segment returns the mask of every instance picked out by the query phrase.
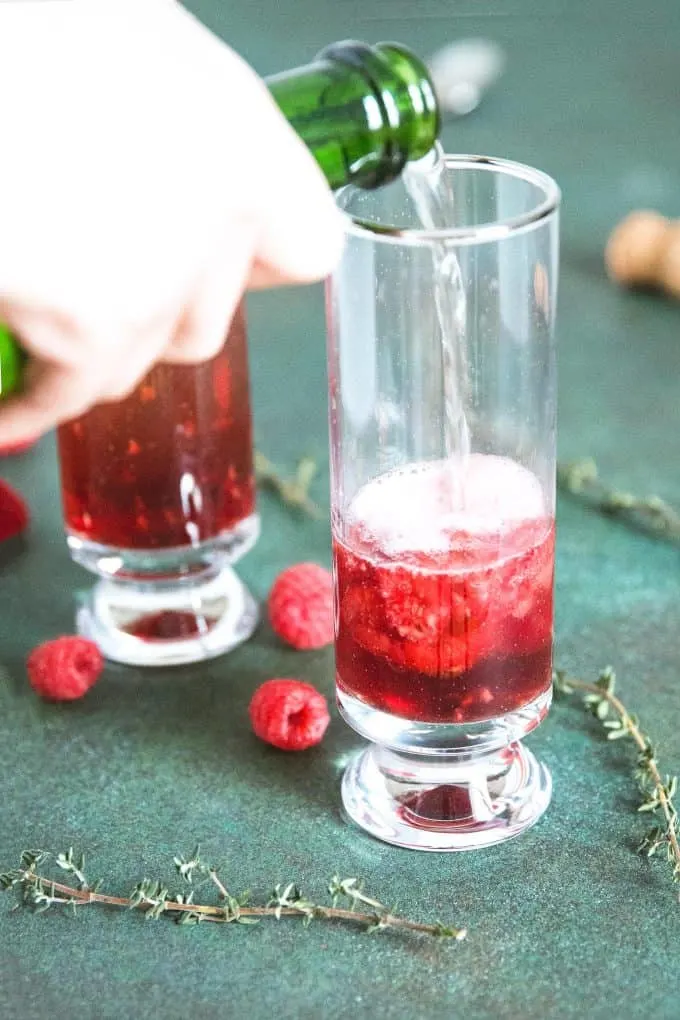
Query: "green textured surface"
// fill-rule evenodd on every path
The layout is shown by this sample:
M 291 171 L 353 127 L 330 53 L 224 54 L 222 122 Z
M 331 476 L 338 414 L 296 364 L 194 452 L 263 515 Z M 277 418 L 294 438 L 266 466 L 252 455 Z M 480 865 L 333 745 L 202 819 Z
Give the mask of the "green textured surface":
M 101 912 L 35 917 L 0 899 L 0 1015 L 4 1020 L 112 1018 L 405 1018 L 623 1018 L 680 1016 L 680 910 L 662 863 L 648 864 L 632 852 L 645 823 L 634 815 L 626 747 L 603 743 L 594 724 L 578 708 L 559 705 L 529 742 L 554 770 L 555 796 L 548 816 L 521 840 L 472 855 L 418 855 L 382 846 L 343 824 L 337 808 L 342 758 L 359 743 L 336 717 L 322 747 L 301 756 L 284 756 L 254 741 L 245 711 L 253 687 L 272 675 L 299 675 L 332 692 L 332 653 L 297 654 L 281 649 L 265 626 L 247 647 L 206 666 L 155 673 L 112 667 L 84 702 L 59 708 L 36 701 L 26 686 L 22 663 L 32 644 L 72 628 L 72 592 L 85 578 L 68 560 L 60 530 L 53 442 L 47 439 L 29 455 L 2 464 L 2 474 L 26 492 L 36 515 L 28 540 L 0 548 L 0 658 L 10 674 L 0 681 L 0 866 L 11 865 L 25 846 L 82 847 L 112 886 L 124 891 L 143 874 L 171 873 L 170 858 L 199 840 L 237 885 L 262 890 L 289 876 L 319 894 L 335 868 L 362 875 L 379 896 L 424 919 L 437 917 L 469 925 L 470 940 L 460 945 L 387 935 L 368 937 L 337 927 L 184 928 Z M 241 5 L 194 0 L 196 9 L 264 73 L 301 63 L 333 38 L 397 38 L 425 54 L 448 38 L 486 34 L 506 46 L 510 65 L 500 85 L 475 115 L 444 130 L 447 148 L 515 157 L 552 172 L 564 189 L 560 345 L 560 446 L 563 457 L 591 453 L 612 482 L 680 501 L 680 307 L 656 297 L 621 293 L 604 279 L 601 254 L 608 229 L 631 207 L 649 205 L 680 215 L 680 139 L 677 106 L 680 6 L 673 0 L 657 1 L 652 14 L 637 3 L 552 0 L 485 5 L 427 0 L 394 3 L 300 0 L 294 7 L 263 0 L 256 14 Z M 556 638 L 558 662 L 589 675 L 609 661 L 619 670 L 621 688 L 655 735 L 667 771 L 680 771 L 680 549 L 641 537 L 564 499 L 559 508 Z M 315 289 L 259 297 L 250 304 L 257 442 L 268 455 L 285 465 L 307 451 L 326 461 L 324 338 L 321 294 Z M 262 540 L 242 565 L 241 574 L 261 598 L 280 567 L 303 557 L 329 562 L 328 528 L 324 522 L 297 521 L 265 496 Z M 314 494 L 325 503 L 325 477 Z

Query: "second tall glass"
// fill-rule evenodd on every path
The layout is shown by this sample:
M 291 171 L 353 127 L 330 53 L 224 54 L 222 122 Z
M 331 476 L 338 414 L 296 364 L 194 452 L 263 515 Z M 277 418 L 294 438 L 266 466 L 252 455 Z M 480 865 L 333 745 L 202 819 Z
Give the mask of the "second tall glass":
M 338 202 L 349 215 L 346 250 L 328 291 L 333 542 L 336 589 L 336 659 L 338 704 L 346 721 L 372 744 L 346 769 L 342 800 L 349 816 L 375 836 L 398 845 L 429 850 L 460 850 L 492 844 L 521 832 L 539 818 L 550 800 L 550 774 L 519 741 L 542 721 L 550 706 L 554 538 L 555 408 L 554 324 L 558 257 L 558 188 L 545 174 L 519 164 L 479 157 L 446 157 L 433 195 L 412 174 L 375 193 L 344 188 Z M 436 229 L 442 200 L 448 220 L 447 229 Z

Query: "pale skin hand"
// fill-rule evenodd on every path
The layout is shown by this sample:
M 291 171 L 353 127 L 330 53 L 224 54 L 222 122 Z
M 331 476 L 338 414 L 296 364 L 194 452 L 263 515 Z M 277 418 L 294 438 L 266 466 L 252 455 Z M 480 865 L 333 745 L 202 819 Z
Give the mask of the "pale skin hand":
M 245 289 L 321 279 L 333 268 L 342 247 L 342 222 L 320 170 L 276 107 L 256 73 L 173 0 L 53 0 L 49 3 L 0 2 L 0 138 L 0 319 L 16 332 L 32 359 L 25 394 L 0 404 L 0 444 L 31 438 L 103 401 L 125 397 L 155 361 L 194 362 L 211 357 L 221 348 L 234 310 Z

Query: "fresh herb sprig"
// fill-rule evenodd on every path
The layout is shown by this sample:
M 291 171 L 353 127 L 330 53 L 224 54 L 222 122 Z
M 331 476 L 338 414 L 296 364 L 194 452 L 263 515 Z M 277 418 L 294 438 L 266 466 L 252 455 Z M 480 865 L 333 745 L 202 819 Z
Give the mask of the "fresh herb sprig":
M 279 473 L 273 464 L 260 451 L 255 451 L 254 458 L 256 480 L 259 485 L 272 491 L 278 496 L 285 505 L 292 509 L 302 511 L 312 517 L 319 518 L 321 514 L 320 508 L 310 499 L 309 492 L 311 484 L 317 472 L 316 462 L 311 457 L 303 457 L 298 462 L 294 478 L 286 478 Z
M 639 720 L 615 693 L 616 676 L 610 666 L 601 672 L 595 683 L 588 683 L 560 671 L 554 674 L 554 686 L 556 693 L 569 695 L 580 691 L 586 706 L 602 724 L 610 741 L 628 737 L 636 746 L 638 753 L 635 777 L 641 796 L 638 812 L 654 814 L 659 821 L 648 830 L 638 848 L 640 852 L 649 857 L 664 853 L 671 868 L 672 881 L 680 884 L 680 824 L 674 799 L 677 793 L 678 781 L 676 776 L 663 776 L 658 764 L 656 751 L 648 735 L 642 728 Z
M 175 857 L 175 869 L 186 886 L 191 886 L 197 876 L 202 884 L 211 883 L 216 888 L 218 903 L 198 904 L 194 902 L 195 889 L 174 894 L 159 880 L 142 879 L 127 897 L 102 893 L 103 880 L 89 884 L 84 871 L 85 861 L 83 854 L 76 857 L 72 848 L 51 860 L 57 869 L 73 877 L 71 885 L 42 873 L 51 855 L 41 850 L 27 850 L 22 854 L 19 867 L 0 875 L 0 888 L 6 890 L 17 889 L 22 895 L 22 901 L 40 913 L 55 906 L 70 908 L 75 912 L 84 907 L 95 905 L 140 911 L 149 920 L 165 917 L 183 925 L 194 925 L 205 922 L 253 925 L 264 919 L 279 921 L 284 918 L 300 918 L 305 928 L 315 920 L 342 922 L 358 926 L 369 933 L 389 929 L 418 933 L 461 941 L 468 935 L 466 929 L 436 923 L 423 923 L 400 916 L 364 892 L 361 883 L 355 878 L 333 877 L 328 886 L 330 904 L 319 903 L 305 897 L 294 882 L 277 884 L 266 904 L 252 904 L 250 893 L 232 894 L 214 867 L 202 861 L 199 846 L 190 857 Z
M 595 509 L 607 516 L 617 518 L 630 525 L 655 536 L 675 542 L 680 542 L 680 513 L 657 495 L 637 496 L 629 492 L 608 487 L 599 478 L 596 462 L 588 457 L 557 465 L 557 485 L 559 489 L 582 498 Z

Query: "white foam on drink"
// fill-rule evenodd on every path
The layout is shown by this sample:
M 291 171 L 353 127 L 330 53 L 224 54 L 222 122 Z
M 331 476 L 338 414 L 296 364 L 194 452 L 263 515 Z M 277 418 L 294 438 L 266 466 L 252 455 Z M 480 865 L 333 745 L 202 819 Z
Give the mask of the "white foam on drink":
M 348 525 L 360 525 L 363 538 L 382 554 L 392 558 L 408 552 L 445 552 L 451 549 L 457 533 L 481 536 L 504 531 L 521 522 L 539 519 L 547 515 L 540 482 L 530 471 L 511 459 L 493 455 L 471 454 L 460 468 L 459 478 L 453 481 L 450 461 L 443 460 L 420 463 L 384 474 L 361 488 L 349 507 Z M 455 484 L 462 493 L 462 507 L 451 500 L 451 491 Z

